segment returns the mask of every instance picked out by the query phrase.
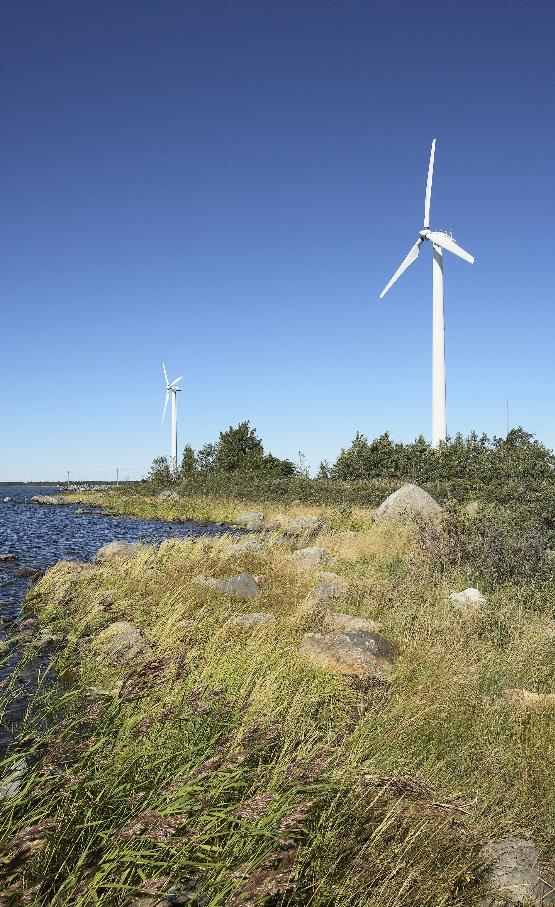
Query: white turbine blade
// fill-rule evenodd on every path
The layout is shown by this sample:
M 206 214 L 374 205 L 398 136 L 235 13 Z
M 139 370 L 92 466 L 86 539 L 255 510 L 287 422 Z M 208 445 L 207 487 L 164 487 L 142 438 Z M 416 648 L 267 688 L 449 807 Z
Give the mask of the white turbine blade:
M 166 368 L 164 363 L 162 363 L 163 367 L 163 370 L 166 383 L 166 386 L 168 386 L 168 378 Z
M 167 391 L 165 401 L 164 407 L 163 411 L 162 422 L 164 421 L 168 402 L 170 396 L 169 391 Z
M 430 204 L 431 200 L 432 182 L 434 162 L 436 141 L 434 138 L 431 148 L 428 172 L 425 199 L 425 207 L 423 228 L 428 230 L 429 226 Z
M 449 235 L 439 232 L 434 232 L 432 231 L 427 234 L 427 237 L 430 241 L 444 249 L 451 252 L 469 263 L 474 263 L 474 257 L 461 248 Z
M 420 247 L 423 241 L 424 240 L 420 238 L 411 249 L 406 257 L 380 295 L 379 299 L 382 299 L 391 287 L 401 275 L 418 257 Z
M 183 376 L 181 376 L 177 378 L 172 382 L 168 386 L 171 388 L 173 388 L 175 384 L 176 384 L 181 380 Z

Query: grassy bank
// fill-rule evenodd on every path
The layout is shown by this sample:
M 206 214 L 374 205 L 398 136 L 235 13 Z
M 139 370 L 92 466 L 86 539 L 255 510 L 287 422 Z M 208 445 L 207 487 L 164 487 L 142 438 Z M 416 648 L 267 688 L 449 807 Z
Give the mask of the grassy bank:
M 8 758 L 11 767 L 24 756 L 28 770 L 19 792 L 1 801 L 3 905 L 147 905 L 176 903 L 200 905 L 310 905 L 316 907 L 454 907 L 478 903 L 483 877 L 477 854 L 484 841 L 503 834 L 530 834 L 548 858 L 555 843 L 555 803 L 552 795 L 555 719 L 553 709 L 526 710 L 503 696 L 503 689 L 520 687 L 544 693 L 554 689 L 555 635 L 552 624 L 553 589 L 548 579 L 524 586 L 506 583 L 490 594 L 478 614 L 464 618 L 446 603 L 448 593 L 464 587 L 468 578 L 450 567 L 439 573 L 421 553 L 411 528 L 374 524 L 371 511 L 319 508 L 327 526 L 311 544 L 323 547 L 331 561 L 302 573 L 279 533 L 265 535 L 261 549 L 229 556 L 233 539 L 174 541 L 142 547 L 134 558 L 90 565 L 58 564 L 31 590 L 25 607 L 65 641 L 54 662 L 63 685 L 44 686 L 30 701 L 20 735 Z M 379 621 L 382 634 L 400 647 L 390 678 L 371 681 L 315 666 L 298 654 L 303 633 L 322 630 L 324 613 L 308 605 L 310 591 L 327 579 L 322 570 L 337 573 L 345 589 L 326 609 Z M 151 497 L 93 495 L 86 501 L 135 516 L 228 521 L 238 512 L 237 500 L 160 502 Z M 103 648 L 103 629 L 122 620 L 141 628 L 143 650 L 114 665 Z M 229 577 L 246 569 L 259 579 L 260 596 L 244 603 L 220 594 L 198 577 Z M 263 612 L 274 619 L 256 631 L 242 629 L 232 619 L 248 611 Z M 16 677 L 4 691 L 4 706 L 17 691 Z M 288 518 L 307 510 L 297 505 L 286 510 Z M 278 508 L 261 507 L 270 520 Z

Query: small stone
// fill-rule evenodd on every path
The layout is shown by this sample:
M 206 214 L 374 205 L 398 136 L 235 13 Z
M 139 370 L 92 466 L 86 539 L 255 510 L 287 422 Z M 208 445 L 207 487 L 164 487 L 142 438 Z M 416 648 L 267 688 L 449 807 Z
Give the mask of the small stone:
M 26 759 L 22 757 L 13 764 L 6 772 L 0 781 L 0 800 L 8 799 L 16 795 L 23 786 L 28 772 L 28 765 Z
M 244 572 L 236 576 L 226 579 L 205 578 L 200 580 L 215 590 L 220 594 L 231 597 L 241 599 L 246 599 L 255 597 L 260 594 L 260 588 L 254 577 L 249 573 Z
M 13 575 L 18 578 L 27 578 L 38 579 L 44 573 L 38 568 L 29 566 L 27 567 L 23 567 L 16 570 Z
M 132 622 L 124 621 L 118 621 L 111 624 L 97 634 L 92 643 L 99 657 L 115 664 L 131 658 L 149 654 L 151 650 L 143 635 L 143 631 Z
M 268 612 L 248 612 L 237 616 L 228 621 L 228 626 L 251 631 L 269 628 L 275 624 L 275 616 Z
M 264 513 L 259 511 L 247 511 L 236 514 L 235 523 L 240 526 L 252 531 L 259 531 L 263 528 L 264 520 Z
M 262 542 L 252 538 L 248 538 L 234 543 L 224 552 L 224 558 L 231 559 L 246 556 L 254 556 L 260 554 L 263 548 Z
M 454 592 L 449 595 L 447 600 L 453 609 L 466 616 L 476 614 L 486 603 L 486 599 L 479 590 L 471 587 L 459 592 Z
M 328 634 L 308 633 L 304 635 L 300 649 L 300 654 L 319 666 L 351 675 L 381 678 L 390 672 L 398 648 L 391 642 L 377 633 L 365 632 L 333 632 Z
M 479 857 L 482 864 L 488 867 L 484 880 L 488 893 L 486 897 L 480 899 L 478 907 L 501 907 L 501 905 L 529 905 L 529 907 L 547 907 L 555 904 L 555 890 L 552 885 L 546 881 L 538 865 L 539 853 L 533 842 L 519 837 L 509 837 L 489 842 L 480 850 Z
M 340 612 L 329 612 L 325 615 L 323 624 L 325 630 L 335 632 L 360 632 L 377 633 L 381 630 L 381 625 L 378 621 L 354 616 Z
M 5 554 L 0 554 L 0 562 L 13 562 L 19 560 L 19 556 L 17 554 L 11 553 L 3 553 Z
M 106 562 L 116 558 L 127 560 L 135 557 L 140 546 L 138 542 L 117 541 L 117 540 L 104 545 L 97 551 L 94 559 L 98 562 Z
M 161 492 L 157 495 L 157 500 L 163 502 L 163 501 L 178 502 L 181 500 L 180 496 L 175 492 L 168 489 Z
M 6 503 L 11 502 L 13 497 L 7 496 L 3 498 L 3 502 Z
M 384 500 L 375 512 L 374 518 L 377 522 L 384 521 L 413 520 L 417 518 L 432 518 L 441 515 L 441 508 L 437 501 L 423 489 L 414 484 L 410 483 L 404 485 Z
M 292 553 L 289 557 L 289 559 L 296 569 L 302 571 L 307 571 L 316 567 L 326 560 L 326 553 L 323 548 L 315 547 L 302 548 Z

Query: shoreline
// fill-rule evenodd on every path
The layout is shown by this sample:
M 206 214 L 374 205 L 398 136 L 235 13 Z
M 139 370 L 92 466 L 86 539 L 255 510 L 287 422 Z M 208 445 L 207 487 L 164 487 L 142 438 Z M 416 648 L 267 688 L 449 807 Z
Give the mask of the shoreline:
M 12 793 L 0 797 L 0 819 L 19 853 L 28 839 L 35 842 L 28 857 L 8 864 L 13 891 L 31 891 L 37 905 L 84 907 L 92 898 L 103 907 L 145 907 L 156 904 L 264 904 L 271 895 L 285 905 L 376 907 L 384 903 L 448 904 L 456 889 L 459 905 L 473 904 L 483 882 L 477 857 L 482 841 L 526 827 L 537 842 L 548 840 L 552 823 L 549 766 L 534 759 L 553 713 L 541 711 L 524 738 L 514 734 L 522 721 L 522 708 L 502 695 L 505 687 L 533 686 L 539 661 L 551 659 L 544 642 L 550 604 L 525 606 L 511 590 L 485 596 L 481 615 L 463 618 L 448 605 L 448 595 L 463 584 L 456 570 L 437 577 L 417 552 L 414 529 L 406 525 L 374 523 L 371 512 L 340 512 L 300 506 L 278 506 L 260 506 L 263 516 L 260 532 L 126 546 L 93 563 L 59 562 L 28 592 L 24 608 L 51 637 L 53 669 L 62 680 L 53 690 L 37 690 L 6 766 Z M 401 901 L 394 901 L 399 887 L 397 858 L 412 870 Z M 501 645 L 490 629 L 502 618 L 515 633 Z M 228 512 L 232 502 L 212 501 L 213 512 Z M 505 790 L 512 786 L 518 793 L 508 803 Z

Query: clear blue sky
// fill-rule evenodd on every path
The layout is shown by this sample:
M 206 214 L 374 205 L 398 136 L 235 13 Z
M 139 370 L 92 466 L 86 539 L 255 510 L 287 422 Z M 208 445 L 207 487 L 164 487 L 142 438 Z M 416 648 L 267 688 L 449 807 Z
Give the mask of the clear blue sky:
M 430 434 L 431 360 L 431 251 L 429 247 L 381 303 L 379 293 L 416 238 L 421 222 L 430 139 L 438 137 L 431 220 L 434 229 L 452 229 L 458 242 L 477 257 L 473 267 L 449 255 L 445 264 L 448 430 L 505 433 L 505 400 L 510 399 L 511 419 L 555 447 L 554 391 L 555 266 L 555 8 L 551 2 L 446 2 L 436 7 L 406 2 L 206 0 L 150 2 L 22 2 L 3 6 L 0 33 L 0 168 L 1 416 L 0 479 L 39 479 L 113 477 L 116 465 L 134 478 L 169 447 L 170 424 L 162 425 L 162 359 L 173 377 L 184 374 L 179 401 L 179 441 L 198 447 L 229 425 L 248 418 L 273 454 L 294 458 L 301 449 L 311 465 L 335 457 L 359 430 L 371 437 L 387 430 L 399 441 Z

